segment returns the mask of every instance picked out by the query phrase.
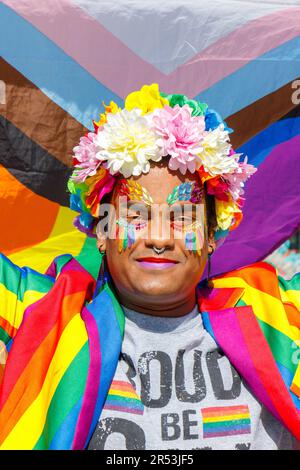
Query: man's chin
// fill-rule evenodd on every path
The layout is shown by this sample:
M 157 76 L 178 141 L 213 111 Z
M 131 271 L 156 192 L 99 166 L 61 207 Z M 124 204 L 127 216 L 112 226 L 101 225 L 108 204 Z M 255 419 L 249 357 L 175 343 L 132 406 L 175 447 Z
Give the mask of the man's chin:
M 182 277 L 182 270 L 178 271 L 176 270 L 181 266 L 181 262 L 168 269 L 145 269 L 136 264 L 135 269 L 130 272 L 135 275 L 131 283 L 136 293 L 148 298 L 152 297 L 154 302 L 157 299 L 177 295 L 182 290 L 180 285 L 179 278 L 180 274 Z
M 167 298 L 173 298 L 181 290 L 176 288 L 175 288 L 174 284 L 170 285 L 163 285 L 157 282 L 150 285 L 148 283 L 135 286 L 135 295 L 142 297 L 147 300 L 147 304 L 152 302 L 157 304 Z

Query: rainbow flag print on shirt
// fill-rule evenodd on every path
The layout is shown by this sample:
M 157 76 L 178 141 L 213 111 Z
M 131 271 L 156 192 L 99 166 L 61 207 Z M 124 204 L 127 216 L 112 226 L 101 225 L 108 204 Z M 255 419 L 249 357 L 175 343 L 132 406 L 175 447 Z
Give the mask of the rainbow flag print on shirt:
M 251 433 L 250 416 L 248 405 L 238 405 L 234 406 L 214 407 L 204 408 L 201 410 L 203 422 L 203 437 L 208 438 Z
M 103 409 L 109 410 L 113 410 L 143 415 L 144 411 L 144 406 L 141 401 L 132 385 L 128 382 L 124 381 L 113 380 L 109 390 L 105 404 Z

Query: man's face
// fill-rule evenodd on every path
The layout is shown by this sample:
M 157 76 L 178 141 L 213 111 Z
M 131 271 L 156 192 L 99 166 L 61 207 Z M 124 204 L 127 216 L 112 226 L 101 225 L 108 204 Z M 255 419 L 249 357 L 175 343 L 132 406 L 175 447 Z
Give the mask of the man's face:
M 180 172 L 171 172 L 165 164 L 152 164 L 149 173 L 128 179 L 139 184 L 146 196 L 139 200 L 132 193 L 127 204 L 127 212 L 123 212 L 121 201 L 126 200 L 116 185 L 111 202 L 115 207 L 115 214 L 110 217 L 110 226 L 116 222 L 122 228 L 122 223 L 134 230 L 134 243 L 123 242 L 124 230 L 120 229 L 117 238 L 107 238 L 105 244 L 108 267 L 121 303 L 128 305 L 151 306 L 155 311 L 155 306 L 178 306 L 188 298 L 195 296 L 195 288 L 201 277 L 207 260 L 207 231 L 205 201 L 205 197 L 198 199 L 198 203 L 192 202 L 196 199 L 179 200 L 174 189 L 184 183 L 192 183 L 192 188 L 196 187 L 201 184 L 196 174 L 183 176 Z

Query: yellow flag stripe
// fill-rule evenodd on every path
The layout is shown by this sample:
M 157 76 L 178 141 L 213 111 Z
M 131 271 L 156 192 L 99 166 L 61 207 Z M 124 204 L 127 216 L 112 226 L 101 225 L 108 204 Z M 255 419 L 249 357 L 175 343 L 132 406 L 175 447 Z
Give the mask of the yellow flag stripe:
M 284 291 L 281 287 L 280 290 L 280 292 L 282 299 L 285 302 L 293 303 L 300 312 L 300 291 L 294 290 L 288 290 Z
M 132 392 L 120 391 L 122 390 L 114 389 L 110 389 L 109 391 L 109 395 L 115 395 L 127 397 L 139 399 L 136 393 Z
M 42 273 L 49 267 L 54 258 L 65 253 L 69 253 L 74 256 L 78 256 L 82 249 L 86 238 L 86 235 L 74 229 L 74 231 L 65 233 L 48 239 L 36 245 L 13 254 L 9 257 L 12 262 L 20 266 L 28 265 L 30 259 L 30 268 Z
M 207 423 L 210 422 L 220 422 L 232 420 L 246 419 L 250 418 L 250 414 L 249 413 L 245 413 L 243 414 L 242 413 L 238 414 L 226 415 L 225 416 L 207 417 L 203 418 L 203 422 Z
M 56 237 L 65 233 L 73 232 L 74 230 L 73 220 L 78 214 L 74 211 L 67 207 L 61 206 L 60 206 L 56 219 L 56 220 L 53 226 L 50 234 L 48 238 Z

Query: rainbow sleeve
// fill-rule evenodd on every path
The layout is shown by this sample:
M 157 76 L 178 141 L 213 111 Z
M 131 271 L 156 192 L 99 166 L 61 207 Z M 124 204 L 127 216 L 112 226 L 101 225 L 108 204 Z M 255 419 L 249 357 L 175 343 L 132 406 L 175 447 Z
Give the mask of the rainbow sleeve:
M 6 317 L 14 330 L 9 330 L 15 337 L 9 353 L 0 389 L 0 449 L 43 449 L 51 447 L 68 448 L 73 438 L 76 423 L 81 410 L 81 403 L 86 381 L 89 361 L 89 353 L 87 332 L 80 314 L 85 300 L 89 300 L 94 282 L 90 275 L 85 273 L 74 260 L 69 263 L 71 257 L 65 256 L 56 259 L 44 277 L 30 270 L 18 268 L 3 257 L 2 262 L 2 285 L 5 286 L 4 299 L 11 295 L 11 304 L 4 304 Z M 67 392 L 72 388 L 72 393 Z
M 290 391 L 300 398 L 300 272 L 293 276 L 290 280 L 286 280 L 280 276 L 278 276 L 280 294 L 290 327 L 295 333 L 294 337 L 289 349 L 292 363 L 294 367 L 293 372 L 294 373 L 293 378 L 290 378 Z
M 0 340 L 7 344 L 15 335 L 23 319 L 24 312 L 27 307 L 33 303 L 41 299 L 50 289 L 54 283 L 54 279 L 50 276 L 41 274 L 28 268 L 20 268 L 14 264 L 4 255 L 0 253 Z
M 55 259 L 46 274 L 52 288 L 36 302 L 30 304 L 23 313 L 23 321 L 15 337 L 9 353 L 0 389 L 0 450 L 25 449 L 85 449 L 98 421 L 117 364 L 124 332 L 124 314 L 108 284 L 97 292 L 95 279 L 71 255 L 64 255 Z M 20 293 L 22 284 L 20 271 L 13 267 L 19 288 L 15 290 Z M 16 318 L 14 306 L 11 310 L 11 322 Z M 35 289 L 41 279 L 37 278 L 34 284 Z M 12 266 L 5 260 L 6 267 Z M 29 279 L 24 286 L 29 287 Z M 46 288 L 42 278 L 42 287 Z

